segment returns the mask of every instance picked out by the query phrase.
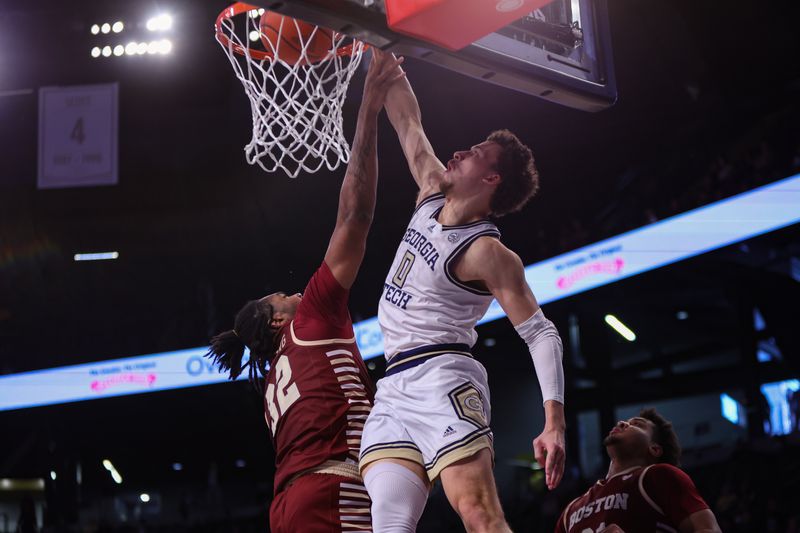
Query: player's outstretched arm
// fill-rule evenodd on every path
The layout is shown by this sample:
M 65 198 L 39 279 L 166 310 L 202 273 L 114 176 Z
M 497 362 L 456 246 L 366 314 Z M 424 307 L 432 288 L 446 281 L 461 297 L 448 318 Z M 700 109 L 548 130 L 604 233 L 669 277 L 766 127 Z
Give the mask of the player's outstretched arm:
M 406 78 L 401 78 L 390 87 L 387 94 L 385 107 L 389 118 L 397 134 L 409 165 L 410 170 L 419 188 L 418 202 L 439 190 L 439 184 L 442 174 L 447 169 L 437 157 L 422 127 L 421 114 L 418 102 L 409 82 Z
M 336 279 L 345 288 L 351 288 L 364 256 L 367 237 L 374 213 L 378 172 L 377 149 L 377 117 L 384 104 L 387 89 L 404 75 L 399 66 L 402 61 L 385 54 L 374 54 L 368 70 L 354 138 L 351 156 L 340 192 L 336 224 L 324 259 Z
M 565 456 L 564 378 L 562 363 L 562 344 L 558 333 L 552 322 L 545 318 L 525 278 L 523 264 L 519 257 L 496 239 L 483 236 L 469 247 L 456 267 L 456 275 L 463 281 L 481 281 L 498 301 L 519 334 L 527 344 L 534 363 L 544 402 L 545 418 L 545 429 L 533 442 L 534 451 L 537 461 L 545 467 L 547 487 L 553 489 L 558 485 L 564 472 Z

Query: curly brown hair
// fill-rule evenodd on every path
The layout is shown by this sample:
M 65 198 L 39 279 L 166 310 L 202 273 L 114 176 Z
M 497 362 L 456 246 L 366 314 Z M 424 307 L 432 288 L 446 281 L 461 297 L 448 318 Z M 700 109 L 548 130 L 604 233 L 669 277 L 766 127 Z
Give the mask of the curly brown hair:
M 662 454 L 658 459 L 657 463 L 666 463 L 677 467 L 680 466 L 680 459 L 682 451 L 677 435 L 671 423 L 658 413 L 655 408 L 647 408 L 641 410 L 638 416 L 651 421 L 654 425 L 653 436 L 652 440 L 662 448 Z
M 490 207 L 494 216 L 499 217 L 509 213 L 518 211 L 537 193 L 539 186 L 539 174 L 534 162 L 533 155 L 529 147 L 522 143 L 518 137 L 507 129 L 493 131 L 487 138 L 487 141 L 495 143 L 502 147 L 495 169 L 501 177 L 501 181 L 491 199 Z

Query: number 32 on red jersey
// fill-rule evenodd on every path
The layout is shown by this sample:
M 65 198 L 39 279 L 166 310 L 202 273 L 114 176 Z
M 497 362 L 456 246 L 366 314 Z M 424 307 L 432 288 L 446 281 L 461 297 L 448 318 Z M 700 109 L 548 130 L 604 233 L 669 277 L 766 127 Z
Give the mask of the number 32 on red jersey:
M 287 356 L 281 355 L 274 364 L 275 374 L 275 384 L 270 383 L 267 387 L 265 396 L 268 412 L 264 415 L 274 437 L 278 422 L 280 418 L 289 408 L 294 403 L 300 398 L 300 393 L 296 384 L 292 380 L 292 370 Z

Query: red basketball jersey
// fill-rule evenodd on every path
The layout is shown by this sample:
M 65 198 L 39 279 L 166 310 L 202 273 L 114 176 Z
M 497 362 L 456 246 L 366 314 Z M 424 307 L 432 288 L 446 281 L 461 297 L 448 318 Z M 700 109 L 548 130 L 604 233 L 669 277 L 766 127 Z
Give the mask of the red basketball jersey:
M 275 493 L 279 492 L 286 481 L 299 472 L 315 467 L 328 460 L 336 460 L 357 464 L 363 426 L 374 400 L 374 389 L 355 341 L 353 328 L 347 305 L 349 291 L 341 287 L 324 261 L 308 283 L 293 321 L 280 332 L 278 349 L 271 363 L 265 386 L 265 417 L 272 436 L 276 454 Z
M 563 512 L 555 529 L 556 533 L 595 533 L 612 524 L 617 524 L 625 533 L 677 532 L 679 524 L 688 516 L 708 507 L 697 491 L 690 477 L 680 469 L 667 464 L 658 464 L 645 467 L 634 467 L 619 473 L 608 479 L 599 480 L 585 494 L 571 502 Z

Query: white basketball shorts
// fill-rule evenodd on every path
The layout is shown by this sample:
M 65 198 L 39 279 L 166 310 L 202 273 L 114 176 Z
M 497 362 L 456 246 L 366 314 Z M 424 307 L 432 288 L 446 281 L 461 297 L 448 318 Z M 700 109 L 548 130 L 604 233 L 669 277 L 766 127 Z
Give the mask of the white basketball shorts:
M 365 424 L 361 443 L 360 466 L 362 470 L 369 463 L 384 458 L 400 458 L 420 463 L 426 470 L 430 481 L 434 481 L 446 466 L 473 455 L 484 448 L 489 448 L 493 454 L 492 434 L 490 428 L 490 399 L 486 369 L 469 355 L 460 355 L 456 353 L 428 352 L 415 350 L 409 360 L 425 360 L 421 364 L 398 370 L 397 355 L 393 358 L 387 370 L 387 376 L 379 381 L 374 405 Z

